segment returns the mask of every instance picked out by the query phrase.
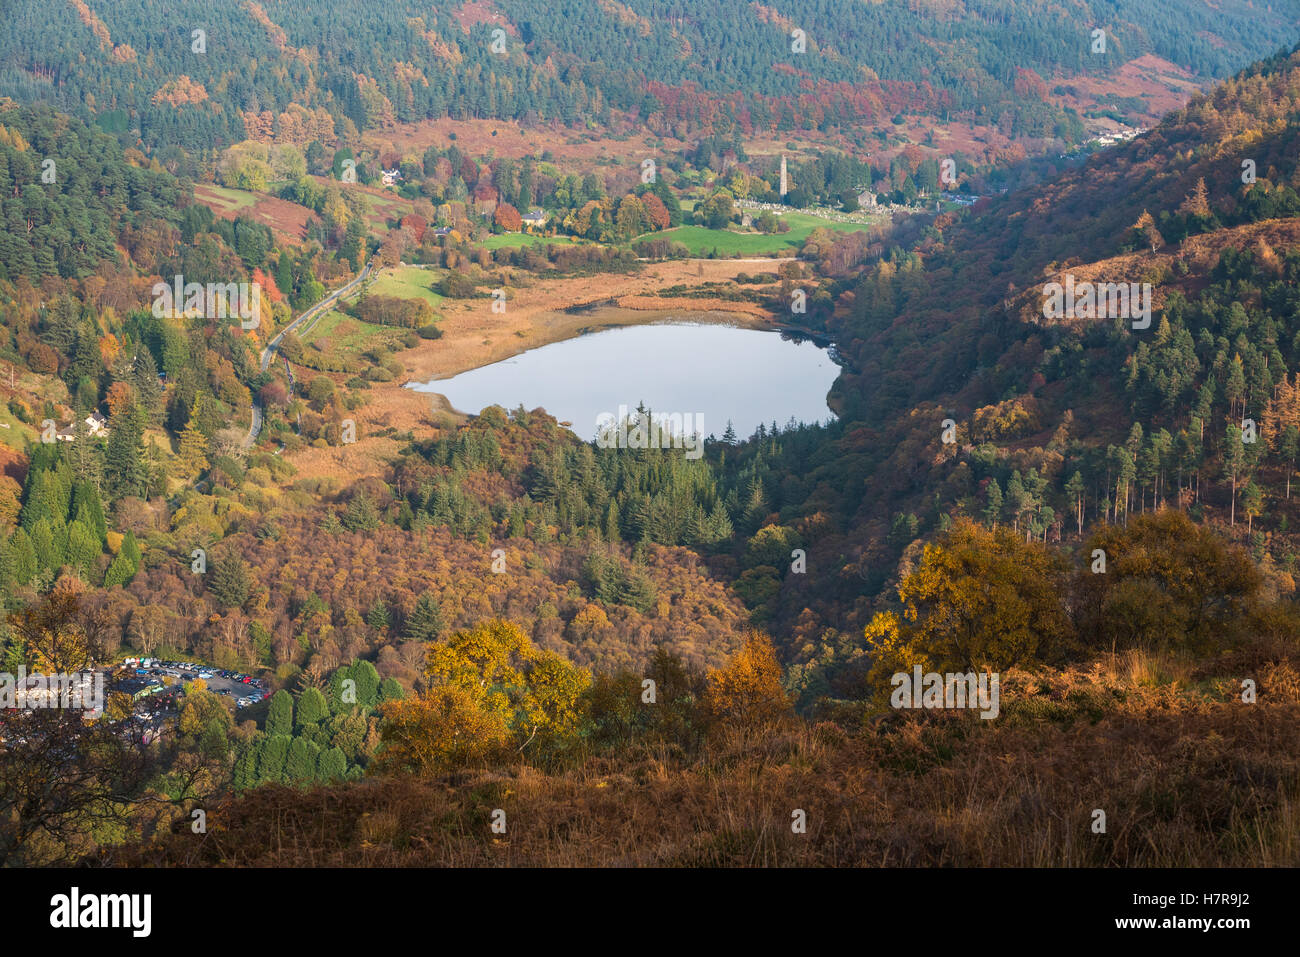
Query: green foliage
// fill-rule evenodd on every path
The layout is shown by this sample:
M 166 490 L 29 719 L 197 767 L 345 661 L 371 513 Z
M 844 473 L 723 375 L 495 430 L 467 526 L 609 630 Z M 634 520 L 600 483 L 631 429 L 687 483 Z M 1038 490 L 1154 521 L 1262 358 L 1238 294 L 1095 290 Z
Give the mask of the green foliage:
M 271 696 L 269 708 L 265 724 L 265 730 L 268 735 L 275 736 L 287 736 L 291 734 L 293 729 L 293 717 L 294 701 L 287 691 L 279 689 Z
M 295 714 L 295 729 L 300 732 L 306 728 L 314 727 L 327 718 L 329 713 L 329 708 L 325 697 L 319 689 L 312 687 L 305 690 L 299 697 L 296 703 Z
M 433 642 L 441 636 L 444 626 L 440 608 L 436 599 L 433 595 L 427 593 L 420 596 L 403 626 L 402 636 L 405 640 L 412 641 Z

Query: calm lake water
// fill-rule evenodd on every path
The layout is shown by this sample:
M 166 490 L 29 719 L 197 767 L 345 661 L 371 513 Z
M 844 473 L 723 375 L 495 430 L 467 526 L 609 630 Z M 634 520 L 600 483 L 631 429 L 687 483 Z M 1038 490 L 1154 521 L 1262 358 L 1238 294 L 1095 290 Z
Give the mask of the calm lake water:
M 656 414 L 679 414 L 703 436 L 722 436 L 729 420 L 740 438 L 748 437 L 759 425 L 824 422 L 833 418 L 825 398 L 840 369 L 827 350 L 810 341 L 795 341 L 776 332 L 694 322 L 667 322 L 602 330 L 534 349 L 512 358 L 447 378 L 409 387 L 420 391 L 442 394 L 460 412 L 477 413 L 487 406 L 543 408 L 587 441 L 597 437 L 598 423 L 620 415 L 620 406 L 631 412 L 642 402 Z

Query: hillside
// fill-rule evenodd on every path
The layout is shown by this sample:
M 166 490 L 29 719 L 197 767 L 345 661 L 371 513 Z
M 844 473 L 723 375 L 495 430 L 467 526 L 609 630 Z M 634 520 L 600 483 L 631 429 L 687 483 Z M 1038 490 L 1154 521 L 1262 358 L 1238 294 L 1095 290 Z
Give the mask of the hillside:
M 1153 55 L 1201 79 L 1221 77 L 1270 51 L 1297 14 L 1293 0 L 1262 7 L 1240 0 L 1212 4 L 1198 0 L 1079 0 L 1063 5 L 1035 1 L 963 3 L 957 16 L 942 6 L 894 1 L 853 5 L 817 0 L 738 4 L 715 0 L 683 6 L 658 0 L 598 3 L 561 0 L 542 16 L 525 0 L 362 3 L 352 0 L 331 4 L 328 15 L 300 0 L 214 4 L 171 0 L 164 13 L 156 0 L 24 2 L 11 4 L 0 38 L 0 92 L 25 99 L 47 99 L 70 111 L 89 110 L 108 130 L 136 133 L 147 146 L 219 147 L 267 133 L 299 143 L 425 119 L 485 117 L 567 125 L 591 120 L 605 128 L 642 123 L 661 136 L 703 131 L 822 130 L 888 121 L 904 112 L 998 128 L 1015 138 L 1079 137 L 1083 111 L 1138 119 L 1151 113 L 1146 100 L 1186 81 L 1134 85 L 1125 65 Z M 1094 50 L 1090 28 L 1106 31 L 1106 48 Z M 1080 112 L 1063 110 L 1057 96 L 1068 96 Z

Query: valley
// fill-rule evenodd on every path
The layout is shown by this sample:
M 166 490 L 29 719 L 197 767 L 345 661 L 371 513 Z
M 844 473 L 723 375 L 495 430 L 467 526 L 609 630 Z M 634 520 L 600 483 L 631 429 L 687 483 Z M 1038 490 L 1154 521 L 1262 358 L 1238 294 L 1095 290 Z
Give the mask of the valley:
M 280 881 L 261 925 L 341 896 L 334 868 L 366 868 L 384 908 L 410 868 L 494 868 L 494 888 L 538 868 L 732 868 L 889 870 L 884 880 L 912 895 L 899 912 L 921 921 L 978 867 L 975 907 L 1029 902 L 1017 936 L 1093 928 L 1154 869 L 1232 868 L 1233 881 L 1300 862 L 1300 0 L 1008 0 L 998 3 L 663 0 L 395 0 L 387 4 L 293 0 L 12 0 L 0 25 L 0 676 L 112 676 L 94 708 L 44 702 L 0 708 L 0 865 L 36 875 L 181 867 L 233 895 Z M 178 881 L 154 886 L 161 921 L 182 913 Z M 1085 893 L 1060 892 L 1076 868 L 1097 884 Z

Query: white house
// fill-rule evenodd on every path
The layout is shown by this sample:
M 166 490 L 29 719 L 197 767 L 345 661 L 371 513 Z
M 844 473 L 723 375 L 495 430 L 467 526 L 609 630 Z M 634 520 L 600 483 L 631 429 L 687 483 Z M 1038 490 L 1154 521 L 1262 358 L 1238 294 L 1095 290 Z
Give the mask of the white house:
M 86 417 L 83 421 L 87 428 L 87 437 L 100 437 L 108 435 L 107 418 L 96 410 Z M 75 419 L 74 422 L 56 430 L 55 434 L 57 441 L 72 442 L 76 440 Z

